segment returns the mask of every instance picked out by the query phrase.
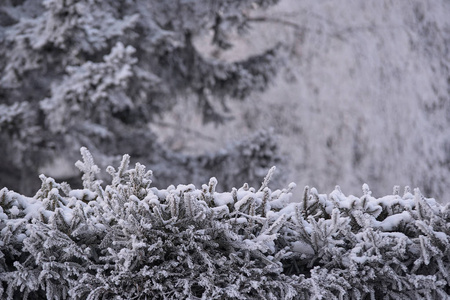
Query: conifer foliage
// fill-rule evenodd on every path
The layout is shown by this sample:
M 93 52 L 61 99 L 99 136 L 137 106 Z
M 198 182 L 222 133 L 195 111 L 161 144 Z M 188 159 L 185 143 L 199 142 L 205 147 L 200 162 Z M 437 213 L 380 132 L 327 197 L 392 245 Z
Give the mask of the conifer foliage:
M 223 123 L 226 99 L 244 99 L 253 92 L 266 90 L 281 64 L 278 46 L 253 56 L 231 62 L 203 55 L 195 46 L 196 39 L 206 37 L 218 49 L 228 49 L 232 45 L 229 33 L 244 33 L 248 28 L 249 12 L 257 8 L 262 9 L 275 4 L 277 0 L 241 1 L 115 0 L 94 1 L 90 0 L 3 0 L 0 4 L 0 142 L 5 146 L 0 149 L 0 155 L 6 159 L 0 162 L 0 182 L 26 194 L 34 192 L 38 185 L 34 186 L 39 170 L 58 158 L 70 162 L 74 161 L 80 147 L 85 144 L 98 158 L 98 164 L 103 167 L 116 162 L 123 153 L 131 153 L 134 158 L 165 171 L 160 173 L 158 185 L 163 185 L 165 176 L 174 179 L 181 165 L 196 159 L 214 161 L 213 156 L 186 157 L 157 142 L 158 136 L 148 126 L 173 108 L 181 98 L 193 100 L 198 106 L 198 118 L 202 116 L 205 122 Z M 267 167 L 255 156 L 251 165 Z M 191 167 L 198 167 L 198 173 L 207 173 L 200 164 L 191 163 Z M 234 152 L 234 157 L 246 154 Z M 249 165 L 244 158 L 240 163 Z M 265 147 L 266 139 L 259 146 Z
M 417 188 L 413 194 L 407 186 L 403 195 L 399 196 L 399 188 L 395 186 L 393 195 L 377 198 L 373 197 L 368 186 L 364 184 L 362 197 L 345 196 L 338 187 L 328 195 L 318 193 L 316 189 L 306 187 L 302 199 L 292 203 L 291 194 L 294 184 L 283 190 L 272 190 L 268 187 L 275 168 L 270 170 L 258 189 L 245 184 L 241 188 L 222 193 L 216 192 L 217 180 L 212 178 L 199 189 L 191 184 L 158 189 L 152 186 L 152 173 L 139 163 L 130 169 L 130 157 L 125 154 L 118 168 L 108 167 L 107 171 L 112 177 L 107 186 L 95 177 L 100 171 L 89 150 L 81 148 L 82 160 L 75 163 L 82 173 L 83 189 L 71 189 L 69 185 L 41 175 L 42 186 L 32 199 L 4 188 L 0 192 L 0 297 L 8 299 L 322 299 L 445 299 L 450 296 L 450 209 L 422 196 Z

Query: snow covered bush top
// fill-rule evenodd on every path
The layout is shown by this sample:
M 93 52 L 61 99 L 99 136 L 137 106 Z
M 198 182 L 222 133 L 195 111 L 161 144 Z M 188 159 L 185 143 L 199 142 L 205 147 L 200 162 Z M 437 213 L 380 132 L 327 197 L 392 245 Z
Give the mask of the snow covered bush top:
M 146 299 L 322 299 L 443 299 L 450 296 L 449 258 L 450 210 L 431 199 L 424 198 L 416 188 L 413 195 L 408 187 L 402 197 L 396 186 L 393 195 L 375 199 L 367 186 L 363 185 L 363 197 L 345 196 L 338 187 L 329 195 L 319 194 L 316 189 L 306 187 L 302 200 L 291 202 L 293 183 L 286 189 L 273 191 L 268 187 L 274 168 L 270 170 L 258 189 L 244 184 L 241 188 L 222 193 L 216 192 L 217 180 L 213 178 L 199 189 L 191 184 L 158 189 L 150 186 L 152 173 L 139 163 L 129 169 L 129 155 L 124 156 L 119 168 L 108 167 L 107 172 L 113 177 L 110 184 L 104 185 L 95 177 L 99 171 L 88 149 L 81 148 L 83 159 L 75 164 L 83 173 L 83 189 L 73 189 L 41 174 L 42 187 L 32 199 L 3 188 L 0 193 L 0 297 L 11 299 Z

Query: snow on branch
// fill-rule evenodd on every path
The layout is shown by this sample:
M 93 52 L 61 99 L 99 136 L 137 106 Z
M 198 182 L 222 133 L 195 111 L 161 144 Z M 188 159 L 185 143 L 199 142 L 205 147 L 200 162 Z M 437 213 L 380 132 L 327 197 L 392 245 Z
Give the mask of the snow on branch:
M 423 196 L 417 188 L 413 195 L 407 187 L 403 196 L 399 196 L 399 187 L 394 187 L 394 194 L 375 199 L 366 183 L 361 197 L 344 195 L 339 186 L 328 195 L 318 193 L 315 188 L 306 187 L 301 200 L 292 199 L 293 184 L 282 190 L 271 190 L 268 185 L 275 168 L 271 169 L 258 190 L 247 184 L 230 192 L 216 192 L 217 179 L 213 178 L 199 190 L 192 184 L 158 189 L 151 186 L 151 172 L 138 162 L 133 169 L 129 167 L 129 156 L 125 154 L 119 168 L 108 167 L 108 173 L 112 176 L 111 184 L 104 185 L 94 178 L 99 171 L 90 152 L 84 146 L 81 150 L 83 160 L 75 164 L 83 173 L 84 190 L 73 190 L 66 184 L 57 182 L 41 174 L 42 187 L 32 199 L 4 188 L 0 192 L 0 298 L 5 299 L 102 299 L 106 298 L 211 299 L 309 299 L 316 298 L 343 299 L 442 299 L 450 297 L 450 208 Z

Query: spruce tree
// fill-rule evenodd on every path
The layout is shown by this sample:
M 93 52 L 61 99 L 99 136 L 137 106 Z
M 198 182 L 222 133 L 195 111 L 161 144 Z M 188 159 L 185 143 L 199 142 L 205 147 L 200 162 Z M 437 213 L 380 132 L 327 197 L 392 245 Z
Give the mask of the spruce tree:
M 158 136 L 149 129 L 149 125 L 174 106 L 181 97 L 198 102 L 198 109 L 205 122 L 222 123 L 225 119 L 222 107 L 228 99 L 244 99 L 252 92 L 265 90 L 281 64 L 277 47 L 240 61 L 228 62 L 202 55 L 194 45 L 195 39 L 211 35 L 210 42 L 219 49 L 231 48 L 230 33 L 245 33 L 248 28 L 248 11 L 256 9 L 263 9 L 276 3 L 272 0 L 248 1 L 183 1 L 109 0 L 105 1 L 73 0 L 29 0 L 17 1 L 7 0 L 0 3 L 0 139 L 1 144 L 0 184 L 29 194 L 37 187 L 36 176 L 42 167 L 52 162 L 57 165 L 59 160 L 74 161 L 81 146 L 86 146 L 94 153 L 103 167 L 118 161 L 123 153 L 130 153 L 132 157 L 148 164 L 159 174 L 159 184 L 187 180 L 199 182 L 213 176 L 223 175 L 225 185 L 230 186 L 239 180 L 256 179 L 277 160 L 276 143 L 268 133 L 262 133 L 241 143 L 229 147 L 216 155 L 188 156 L 171 151 L 168 147 L 157 142 Z M 228 163 L 235 163 L 250 171 L 229 174 L 225 172 Z

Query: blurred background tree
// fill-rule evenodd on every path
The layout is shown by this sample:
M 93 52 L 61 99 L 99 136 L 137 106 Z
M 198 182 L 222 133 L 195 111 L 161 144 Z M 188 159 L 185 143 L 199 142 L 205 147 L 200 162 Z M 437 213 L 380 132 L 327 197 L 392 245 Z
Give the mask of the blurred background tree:
M 27 194 L 38 188 L 38 172 L 45 172 L 57 178 L 77 184 L 73 179 L 79 177 L 73 166 L 81 146 L 87 146 L 103 168 L 117 160 L 125 153 L 150 166 L 156 174 L 155 183 L 162 186 L 184 182 L 204 183 L 212 176 L 218 176 L 227 188 L 244 181 L 257 182 L 271 166 L 279 161 L 276 151 L 277 145 L 270 133 L 264 132 L 257 133 L 214 154 L 188 155 L 174 151 L 158 141 L 158 133 L 149 128 L 149 124 L 157 122 L 183 98 L 195 102 L 196 112 L 191 117 L 218 124 L 226 121 L 226 100 L 230 98 L 242 100 L 255 91 L 265 91 L 280 65 L 279 46 L 234 62 L 204 57 L 192 43 L 195 38 L 206 35 L 211 37 L 209 43 L 219 49 L 228 49 L 233 46 L 228 34 L 234 32 L 241 34 L 247 31 L 248 11 L 256 9 L 264 9 L 278 2 L 273 0 L 250 1 L 144 1 L 37 0 L 7 1 L 0 3 L 0 113 L 0 156 L 0 184 Z
M 449 1 L 340 1 L 284 0 L 277 3 L 273 1 L 131 1 L 76 2 L 40 1 L 6 1 L 1 4 L 0 59 L 1 75 L 0 98 L 3 105 L 1 117 L 1 185 L 17 188 L 17 184 L 30 185 L 22 179 L 36 180 L 39 171 L 62 180 L 77 174 L 73 165 L 81 145 L 88 146 L 103 168 L 125 152 L 155 170 L 155 184 L 199 183 L 214 175 L 227 187 L 262 178 L 271 164 L 289 163 L 278 169 L 286 177 L 282 180 L 330 191 L 337 183 L 348 193 L 358 194 L 362 183 L 367 182 L 375 195 L 387 195 L 395 184 L 417 186 L 428 196 L 450 202 L 446 190 L 450 183 L 450 9 Z M 270 127 L 272 132 L 257 133 Z M 225 101 L 230 98 L 247 101 Z

